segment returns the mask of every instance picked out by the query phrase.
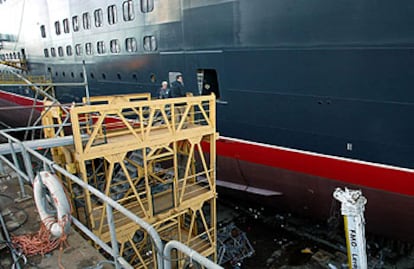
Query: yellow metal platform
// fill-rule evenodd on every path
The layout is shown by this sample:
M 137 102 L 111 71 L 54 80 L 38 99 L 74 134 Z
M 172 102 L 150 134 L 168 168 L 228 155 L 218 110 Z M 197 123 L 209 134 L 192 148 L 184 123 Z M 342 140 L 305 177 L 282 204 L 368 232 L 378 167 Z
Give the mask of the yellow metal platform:
M 203 96 L 156 100 L 151 100 L 149 94 L 133 94 L 119 96 L 93 97 L 86 101 L 87 105 L 72 107 L 70 111 L 74 141 L 74 147 L 65 147 L 55 152 L 54 157 L 58 163 L 66 163 L 85 182 L 93 186 L 156 228 L 162 239 L 166 241 L 177 240 L 184 243 L 204 255 L 216 261 L 216 228 L 215 141 L 217 137 L 215 122 L 215 96 Z M 136 268 L 156 268 L 155 256 L 156 250 L 146 234 L 140 227 L 122 214 L 114 210 L 114 224 L 121 255 Z M 105 242 L 109 243 L 111 238 L 105 205 L 88 192 L 67 181 L 79 218 L 98 236 Z M 56 107 L 44 114 L 45 122 L 60 122 L 57 118 L 61 113 Z M 179 268 L 185 263 L 181 254 L 177 254 Z M 62 135 L 54 133 L 55 129 L 50 129 L 47 136 Z M 87 142 L 81 138 L 87 134 Z

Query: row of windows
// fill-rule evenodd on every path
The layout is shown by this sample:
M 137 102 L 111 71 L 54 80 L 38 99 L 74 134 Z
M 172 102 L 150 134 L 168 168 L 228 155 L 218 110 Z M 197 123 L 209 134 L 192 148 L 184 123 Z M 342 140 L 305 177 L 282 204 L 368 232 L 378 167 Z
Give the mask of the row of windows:
M 66 72 L 64 71 L 61 73 L 55 72 L 54 76 L 59 78 L 60 74 L 62 77 L 66 77 Z M 150 81 L 155 82 L 156 80 L 155 76 L 156 75 L 152 74 L 150 76 Z M 118 80 L 122 80 L 124 79 L 120 73 L 117 73 L 116 76 Z M 107 75 L 106 73 L 102 73 L 101 75 L 102 79 L 106 80 L 107 79 Z M 76 78 L 76 74 L 74 72 L 71 72 L 69 77 Z M 137 74 L 132 74 L 132 79 L 136 81 L 137 81 Z M 95 78 L 95 74 L 94 73 L 90 73 L 89 76 L 93 79 Z M 84 73 L 80 72 L 79 75 L 80 78 L 84 78 Z
M 0 55 L 0 59 L 2 60 L 6 60 L 21 59 L 21 55 L 20 52 L 12 52 L 4 54 L 2 54 Z
M 71 56 L 75 53 L 78 57 L 79 56 L 83 55 L 83 48 L 86 55 L 93 55 L 93 46 L 91 42 L 87 42 L 83 47 L 81 44 L 76 44 L 74 48 L 74 52 L 71 45 L 66 46 L 66 50 L 61 46 L 56 49 L 54 48 L 50 48 L 50 55 L 49 53 L 49 49 L 47 48 L 44 49 L 44 57 L 54 57 L 58 56 L 61 57 L 65 56 L 65 51 L 67 56 Z M 157 42 L 155 36 L 145 36 L 143 39 L 143 47 L 144 51 L 157 51 Z M 125 51 L 130 52 L 137 52 L 137 40 L 133 37 L 129 37 L 131 38 L 126 38 L 124 43 Z M 112 53 L 121 53 L 121 45 L 119 39 L 114 39 L 109 42 L 109 51 Z M 97 54 L 105 54 L 107 51 L 104 41 L 98 41 L 96 44 L 96 50 Z
M 72 16 L 72 30 L 75 32 L 79 31 L 81 27 L 81 23 L 84 30 L 91 29 L 91 14 L 88 12 L 84 12 L 81 17 L 81 22 L 78 15 Z M 123 2 L 122 6 L 123 20 L 126 21 L 132 21 L 135 17 L 134 4 L 132 0 L 128 0 Z M 110 26 L 118 22 L 118 18 L 117 5 L 111 5 L 107 7 L 107 21 Z M 55 21 L 54 26 L 56 35 L 60 35 L 63 29 L 63 34 L 64 33 L 70 33 L 70 22 L 68 18 L 67 18 L 62 21 L 62 30 L 60 21 Z M 94 24 L 96 28 L 103 26 L 104 20 L 104 12 L 102 8 L 100 8 L 93 11 Z M 141 12 L 146 13 L 153 11 L 154 7 L 154 0 L 140 0 L 140 4 Z M 45 25 L 41 25 L 40 28 L 42 38 L 46 38 L 46 30 Z

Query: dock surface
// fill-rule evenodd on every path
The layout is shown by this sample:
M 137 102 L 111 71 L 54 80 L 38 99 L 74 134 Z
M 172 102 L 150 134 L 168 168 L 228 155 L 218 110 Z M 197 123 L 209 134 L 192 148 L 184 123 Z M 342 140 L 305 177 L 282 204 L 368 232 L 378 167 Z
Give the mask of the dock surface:
M 10 235 L 16 235 L 31 234 L 37 232 L 40 226 L 40 219 L 34 203 L 32 189 L 29 185 L 25 185 L 26 194 L 31 197 L 18 203 L 14 200 L 19 197 L 19 188 L 18 181 L 15 174 L 9 171 L 1 175 L 0 180 L 0 210 L 8 226 L 10 226 Z M 43 256 L 39 255 L 28 257 L 26 265 L 21 264 L 23 268 L 31 268 L 46 269 L 59 268 L 59 260 L 64 268 L 69 269 L 83 269 L 96 268 L 97 264 L 108 260 L 83 237 L 79 233 L 74 230 L 72 225 L 71 231 L 67 237 L 67 245 L 62 252 L 60 257 L 59 249 L 53 251 Z M 0 248 L 0 268 L 11 268 L 13 262 L 10 256 L 9 249 L 3 244 Z M 104 269 L 115 268 L 110 264 L 105 264 Z M 7 166 L 4 170 L 8 171 Z

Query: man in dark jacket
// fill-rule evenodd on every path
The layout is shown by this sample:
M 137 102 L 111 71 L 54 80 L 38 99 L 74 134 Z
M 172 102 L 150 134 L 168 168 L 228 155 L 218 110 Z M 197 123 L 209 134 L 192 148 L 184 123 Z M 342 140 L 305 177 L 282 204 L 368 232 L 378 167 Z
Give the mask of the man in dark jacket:
M 177 75 L 176 77 L 176 81 L 172 82 L 170 92 L 170 97 L 173 98 L 180 97 L 184 97 L 185 95 L 185 89 L 183 83 L 183 79 L 182 75 Z

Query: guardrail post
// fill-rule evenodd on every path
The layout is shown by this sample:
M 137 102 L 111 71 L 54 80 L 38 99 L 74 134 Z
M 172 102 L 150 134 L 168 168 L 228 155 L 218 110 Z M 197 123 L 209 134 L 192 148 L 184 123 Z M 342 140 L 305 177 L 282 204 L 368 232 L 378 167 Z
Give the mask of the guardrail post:
M 116 237 L 116 232 L 114 223 L 112 207 L 107 203 L 106 202 L 107 219 L 109 227 L 111 238 L 111 247 L 112 255 L 114 259 L 115 267 L 116 269 L 120 269 L 121 268 L 119 263 L 118 260 L 119 254 L 118 243 Z
M 26 195 L 25 191 L 24 186 L 23 178 L 21 177 L 20 173 L 17 173 L 20 189 L 20 198 L 18 198 L 17 197 L 16 202 L 20 202 L 25 200 L 31 198 L 30 196 Z M 11 150 L 12 157 L 14 164 L 15 167 L 22 173 L 21 169 L 18 162 L 17 155 L 15 151 L 14 146 L 11 140 L 9 138 L 9 143 Z
M 30 158 L 30 157 L 22 142 L 19 142 L 19 145 L 21 149 L 22 154 L 25 167 L 26 171 L 27 174 L 29 178 L 31 183 L 33 183 L 34 177 L 33 169 L 32 168 L 32 164 Z

